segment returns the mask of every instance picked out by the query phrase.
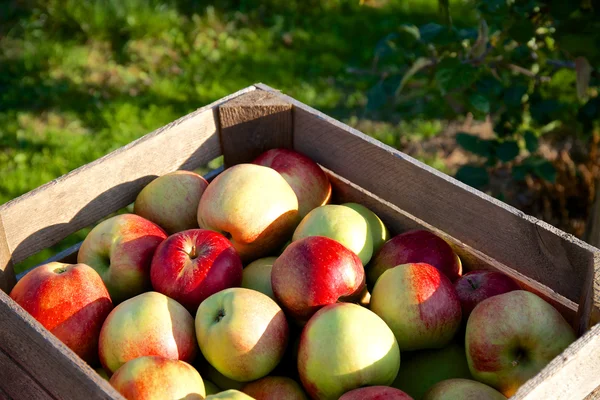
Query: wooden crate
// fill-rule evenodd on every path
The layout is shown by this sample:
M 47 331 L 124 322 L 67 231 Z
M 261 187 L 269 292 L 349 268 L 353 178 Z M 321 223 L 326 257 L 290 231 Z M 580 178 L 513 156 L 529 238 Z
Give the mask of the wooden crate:
M 256 84 L 200 109 L 117 150 L 0 207 L 0 364 L 0 397 L 19 399 L 88 399 L 123 398 L 87 365 L 6 295 L 16 282 L 13 265 L 131 203 L 143 186 L 155 177 L 179 169 L 194 169 L 223 154 L 226 166 L 250 161 L 265 150 L 276 147 L 293 148 L 309 156 L 323 166 L 332 181 L 336 201 L 354 201 L 364 204 L 381 216 L 394 234 L 413 228 L 429 228 L 449 241 L 461 257 L 465 268 L 498 270 L 513 276 L 524 287 L 541 295 L 557 307 L 581 337 L 519 390 L 513 399 L 583 399 L 600 386 L 600 325 L 595 325 L 600 314 L 600 250 L 461 183 L 309 107 L 262 84 Z M 72 259 L 77 250 L 76 246 L 55 258 Z

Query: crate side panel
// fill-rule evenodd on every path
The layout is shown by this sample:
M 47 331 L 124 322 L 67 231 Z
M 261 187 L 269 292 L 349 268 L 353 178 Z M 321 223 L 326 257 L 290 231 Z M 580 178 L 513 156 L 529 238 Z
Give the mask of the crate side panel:
M 597 250 L 554 228 L 461 183 L 415 160 L 299 103 L 295 103 L 294 116 L 294 145 L 296 149 L 308 155 L 326 167 L 457 239 L 541 283 L 575 302 L 579 302 L 586 276 L 594 264 L 594 254 Z
M 41 325 L 4 293 L 0 291 L 0 348 L 13 363 L 26 370 L 29 375 L 35 378 L 40 385 L 55 398 L 64 400 L 84 398 L 88 400 L 101 399 L 124 399 L 113 388 L 81 359 Z M 15 368 L 8 365 L 0 365 L 0 369 L 9 368 Z
M 40 385 L 35 378 L 30 375 L 18 365 L 5 353 L 0 348 L 0 399 L 2 394 L 8 399 L 54 400 L 55 398 Z

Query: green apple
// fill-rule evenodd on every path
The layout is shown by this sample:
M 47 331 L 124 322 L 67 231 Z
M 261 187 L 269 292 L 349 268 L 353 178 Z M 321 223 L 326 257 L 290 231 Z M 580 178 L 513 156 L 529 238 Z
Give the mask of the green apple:
M 220 392 L 216 394 L 210 395 L 205 398 L 205 400 L 218 400 L 216 399 L 223 400 L 256 400 L 242 392 L 237 390 L 231 389 L 229 390 Z
M 285 315 L 276 302 L 264 294 L 254 290 L 243 288 L 230 288 L 214 294 L 202 302 L 197 311 L 195 324 L 198 343 L 203 354 L 207 361 L 226 377 L 241 382 L 246 382 L 258 379 L 267 375 L 275 368 L 282 358 L 287 346 L 289 330 Z
M 282 246 L 292 233 L 299 221 L 298 200 L 292 188 L 278 172 L 268 167 L 251 164 L 239 164 L 225 170 L 209 184 L 200 200 L 197 216 L 199 227 L 217 231 L 228 237 L 244 262 L 250 262 L 256 259 L 271 254 Z
M 495 388 L 508 397 L 513 396 L 520 386 L 539 372 L 553 359 L 569 346 L 576 338 L 572 328 L 557 310 L 535 294 L 520 289 L 488 298 L 477 305 L 468 319 L 465 339 L 468 364 L 473 377 L 479 381 Z
M 360 213 L 349 207 L 341 205 L 325 205 L 316 208 L 309 212 L 302 220 L 294 232 L 292 239 L 293 242 L 309 236 L 324 236 L 333 239 L 337 241 L 358 255 L 363 265 L 367 264 L 371 258 L 373 253 L 373 243 L 369 228 L 367 221 Z
M 472 379 L 467 363 L 464 345 L 457 343 L 452 343 L 441 349 L 432 349 L 409 352 L 403 352 L 401 366 L 398 374 L 395 380 L 391 386 L 402 390 L 411 396 L 416 400 L 421 400 L 427 390 L 437 383 L 447 379 L 456 378 Z
M 360 213 L 364 217 L 368 224 L 369 231 L 372 238 L 373 248 L 373 254 L 376 254 L 385 242 L 389 240 L 390 236 L 388 229 L 377 215 L 365 206 L 357 203 L 346 203 L 341 205 L 343 205 L 351 208 Z
M 271 284 L 271 272 L 273 264 L 277 257 L 266 257 L 254 261 L 246 266 L 243 270 L 243 274 L 241 286 L 245 288 L 256 290 L 266 295 L 275 300 Z
M 438 383 L 431 388 L 425 395 L 423 400 L 506 400 L 506 397 L 496 390 L 482 383 L 473 380 L 465 379 L 449 379 Z
M 304 388 L 313 399 L 336 400 L 346 392 L 366 385 L 390 385 L 394 380 L 400 367 L 400 351 L 393 333 L 381 318 L 364 307 L 350 303 L 336 303 L 324 307 L 314 314 L 305 327 L 301 336 L 298 355 L 298 371 Z
M 221 390 L 221 389 L 215 385 L 215 384 L 210 381 L 206 380 L 204 380 L 205 389 L 206 393 L 207 396 L 212 394 L 216 394 L 222 391 Z
M 143 217 L 161 226 L 169 235 L 186 230 L 198 228 L 197 211 L 200 199 L 209 182 L 195 172 L 187 171 L 175 171 L 156 178 L 143 188 L 138 195 L 134 204 L 134 213 Z

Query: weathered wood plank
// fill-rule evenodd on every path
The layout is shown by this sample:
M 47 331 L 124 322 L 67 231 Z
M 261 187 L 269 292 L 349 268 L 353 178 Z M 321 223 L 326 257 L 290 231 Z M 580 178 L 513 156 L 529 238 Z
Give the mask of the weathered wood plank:
M 9 364 L 0 363 L 1 369 L 5 370 L 9 369 L 20 368 L 24 370 L 32 377 L 54 398 L 63 400 L 76 399 L 92 400 L 97 399 L 124 399 L 113 388 L 82 360 L 11 299 L 4 292 L 0 291 L 0 350 L 5 354 Z M 13 382 L 0 379 L 0 388 L 7 393 L 11 393 L 11 386 Z M 29 398 L 20 396 L 18 398 Z
M 255 87 L 250 87 L 202 108 L 119 149 L 91 163 L 81 167 L 26 194 L 1 206 L 0 211 L 11 257 L 6 257 L 5 250 L 0 256 L 0 271 L 10 271 L 8 260 L 15 264 L 33 254 L 58 242 L 68 235 L 131 203 L 141 188 L 154 177 L 179 169 L 193 169 L 205 164 L 221 154 L 218 134 L 216 108 L 220 104 L 244 93 L 253 91 Z M 13 286 L 7 283 L 0 285 L 5 288 Z
M 225 166 L 229 166 L 241 163 L 250 162 L 263 152 L 273 148 L 292 148 L 292 119 L 291 104 L 268 92 L 257 90 L 238 97 L 224 104 L 219 107 L 220 134 Z
M 34 377 L 30 376 L 28 372 L 15 363 L 4 351 L 0 349 L 0 375 L 0 398 L 15 399 L 48 400 L 56 399 L 42 387 L 39 384 Z
M 256 85 L 259 89 L 269 91 L 294 105 L 294 148 L 306 154 L 319 163 L 394 205 L 488 256 L 559 293 L 575 303 L 579 303 L 584 313 L 581 317 L 582 327 L 587 327 L 592 309 L 590 302 L 594 302 L 595 309 L 600 307 L 600 292 L 591 290 L 592 281 L 585 281 L 598 268 L 597 249 L 535 218 L 528 216 L 514 208 L 466 185 L 287 96 L 282 95 L 263 85 Z
M 555 307 L 576 330 L 578 329 L 577 304 L 532 279 L 470 247 L 444 232 L 369 192 L 328 169 L 323 168 L 331 181 L 334 195 L 334 203 L 356 202 L 364 205 L 377 214 L 387 226 L 391 233 L 396 234 L 415 229 L 425 229 L 435 233 L 446 240 L 453 248 L 461 259 L 465 270 L 477 270 L 482 269 L 502 272 L 510 276 L 518 282 L 522 288 L 537 294 Z
M 596 389 L 598 382 L 598 371 L 600 371 L 600 325 L 595 325 L 582 337 L 570 346 L 559 356 L 552 361 L 538 374 L 521 387 L 511 400 L 546 400 L 550 399 L 571 400 L 582 400 Z
M 16 282 L 16 279 L 14 269 L 14 265 L 11 258 L 11 253 L 5 233 L 2 215 L 0 212 L 0 291 L 9 292 Z

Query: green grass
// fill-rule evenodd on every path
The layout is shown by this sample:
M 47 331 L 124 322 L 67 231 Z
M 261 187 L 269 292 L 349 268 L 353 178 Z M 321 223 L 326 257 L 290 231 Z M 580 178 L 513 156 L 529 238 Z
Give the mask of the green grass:
M 26 8 L 15 1 L 0 6 L 0 67 L 0 202 L 1 204 L 99 157 L 203 105 L 256 82 L 264 82 L 328 114 L 347 122 L 365 118 L 367 92 L 372 82 L 347 72 L 347 67 L 370 68 L 378 41 L 404 23 L 420 24 L 440 20 L 436 0 L 403 1 L 399 0 L 377 0 L 360 7 L 358 0 L 253 1 L 243 0 L 218 2 L 219 7 L 196 1 L 142 0 L 41 0 Z M 391 122 L 382 132 L 380 127 L 365 131 L 391 145 L 398 145 L 400 135 L 432 136 L 441 129 L 438 121 L 420 121 Z M 472 23 L 475 17 L 462 0 L 451 3 L 455 24 Z M 47 250 L 18 267 L 22 270 L 51 254 Z M 61 243 L 55 250 L 82 239 L 85 230 Z

